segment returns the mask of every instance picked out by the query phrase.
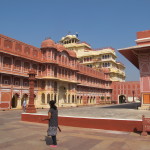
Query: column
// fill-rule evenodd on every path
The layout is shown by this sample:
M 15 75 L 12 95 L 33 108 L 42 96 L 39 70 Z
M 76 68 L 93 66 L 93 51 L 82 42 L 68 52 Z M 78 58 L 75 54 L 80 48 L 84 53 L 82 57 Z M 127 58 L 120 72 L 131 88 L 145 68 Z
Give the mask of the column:
M 66 94 L 66 102 L 68 105 L 68 91 Z
M 29 74 L 29 101 L 26 111 L 28 113 L 36 113 L 36 109 L 34 103 L 34 91 L 35 77 L 36 74 L 34 70 L 30 70 L 28 74 Z
M 19 97 L 17 99 L 17 108 L 21 108 L 22 107 L 21 104 L 21 98 L 19 94 Z

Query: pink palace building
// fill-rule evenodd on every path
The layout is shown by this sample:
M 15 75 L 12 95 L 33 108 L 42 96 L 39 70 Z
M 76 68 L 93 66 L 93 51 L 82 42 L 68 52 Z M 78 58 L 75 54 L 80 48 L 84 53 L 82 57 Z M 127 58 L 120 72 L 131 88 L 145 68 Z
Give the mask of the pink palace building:
M 150 30 L 146 30 L 146 31 L 137 32 L 137 39 L 135 40 L 137 45 L 135 46 L 130 47 L 121 49 L 118 51 L 124 56 L 134 65 L 139 69 L 140 73 L 140 83 L 141 99 L 142 97 L 141 107 L 138 109 L 150 109 Z
M 44 40 L 41 44 L 41 48 L 38 48 L 19 41 L 0 34 L 0 109 L 8 108 L 21 108 L 24 98 L 28 104 L 29 98 L 29 87 L 28 74 L 30 69 L 35 70 L 36 74 L 36 80 L 34 92 L 34 102 L 35 106 L 40 108 L 49 107 L 48 102 L 51 100 L 56 100 L 58 106 L 72 106 L 92 104 L 98 104 L 102 102 L 111 103 L 112 97 L 112 83 L 109 77 L 107 69 L 102 72 L 94 70 L 86 66 L 79 64 L 77 60 L 76 53 L 72 51 L 67 49 L 63 46 L 54 42 L 50 39 Z

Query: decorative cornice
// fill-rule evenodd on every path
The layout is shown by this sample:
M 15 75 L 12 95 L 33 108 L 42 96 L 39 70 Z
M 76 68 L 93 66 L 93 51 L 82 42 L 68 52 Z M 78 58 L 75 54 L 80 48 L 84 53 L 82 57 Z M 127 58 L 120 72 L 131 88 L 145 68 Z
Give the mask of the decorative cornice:
M 143 38 L 135 40 L 135 42 L 145 42 L 150 41 L 150 37 L 148 38 Z

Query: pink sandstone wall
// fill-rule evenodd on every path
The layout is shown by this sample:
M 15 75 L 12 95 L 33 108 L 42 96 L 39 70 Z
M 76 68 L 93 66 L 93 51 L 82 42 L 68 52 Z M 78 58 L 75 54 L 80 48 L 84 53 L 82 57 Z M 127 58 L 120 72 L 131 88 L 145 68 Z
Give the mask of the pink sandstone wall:
M 143 31 L 137 32 L 137 39 L 147 38 L 150 37 L 150 30 L 147 30 Z
M 141 92 L 150 92 L 150 66 L 149 68 L 150 64 L 150 52 L 149 54 L 145 53 L 147 54 L 141 53 L 141 56 L 140 54 L 138 58 L 139 60 L 140 77 L 141 87 Z
M 139 57 L 138 56 L 139 61 L 140 77 L 141 92 L 142 96 L 142 104 L 150 104 L 150 52 L 147 52 L 145 53 L 141 51 Z
M 117 102 L 118 104 L 119 102 L 119 96 L 121 95 L 125 95 L 125 96 L 128 101 L 128 97 L 133 97 L 133 90 L 134 92 L 134 97 L 136 97 L 140 98 L 141 94 L 140 96 L 140 82 L 138 81 L 129 81 L 127 82 L 113 82 L 112 85 L 113 90 L 112 91 L 112 100 Z

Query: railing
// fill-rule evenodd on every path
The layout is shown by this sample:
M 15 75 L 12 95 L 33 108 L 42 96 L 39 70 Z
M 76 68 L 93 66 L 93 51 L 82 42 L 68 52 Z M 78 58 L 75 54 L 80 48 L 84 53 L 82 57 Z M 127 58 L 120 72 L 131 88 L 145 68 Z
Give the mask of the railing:
M 86 75 L 96 78 L 101 79 L 105 79 L 104 73 L 102 72 L 100 72 L 86 66 L 79 64 L 77 64 L 78 69 L 80 73 Z
M 93 50 L 102 50 L 107 49 L 116 50 L 114 48 L 110 47 L 105 47 L 101 48 L 97 48 Z
M 101 59 L 102 62 L 104 62 L 107 61 L 105 62 L 112 61 L 116 63 L 116 61 L 112 58 L 108 58 L 106 59 Z

